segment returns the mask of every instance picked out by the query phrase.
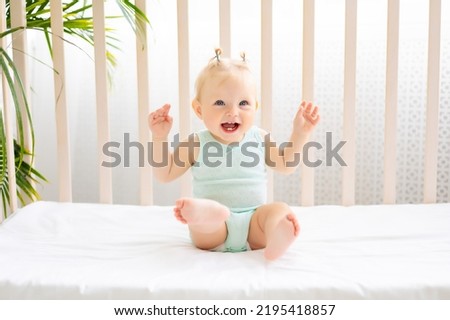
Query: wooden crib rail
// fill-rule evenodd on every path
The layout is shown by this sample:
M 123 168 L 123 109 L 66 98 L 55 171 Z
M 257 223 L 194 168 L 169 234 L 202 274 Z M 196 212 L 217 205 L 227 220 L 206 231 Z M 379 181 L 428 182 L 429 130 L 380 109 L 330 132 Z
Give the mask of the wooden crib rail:
M 140 25 L 137 29 L 142 31 L 142 34 L 136 37 L 136 63 L 138 67 L 137 70 L 137 84 L 138 106 L 139 136 L 139 141 L 145 150 L 144 154 L 148 154 L 148 146 L 146 142 L 150 140 L 150 133 L 148 129 L 147 118 L 150 109 L 149 102 L 149 65 L 148 48 L 146 43 L 148 28 L 144 22 L 137 20 L 136 23 Z M 139 169 L 140 202 L 141 205 L 149 205 L 153 204 L 153 191 L 152 184 L 148 182 L 152 181 L 152 171 L 150 166 L 144 166 Z M 136 5 L 142 12 L 146 12 L 146 0 L 136 0 Z
M 345 4 L 345 49 L 344 84 L 344 107 L 343 140 L 347 142 L 343 150 L 343 157 L 348 165 L 342 168 L 343 172 L 342 187 L 342 201 L 343 205 L 353 205 L 355 202 L 355 190 L 356 148 L 356 130 L 355 126 L 356 110 L 356 72 L 357 16 L 357 0 L 346 0 Z
M 105 24 L 104 1 L 93 1 L 94 36 L 95 71 L 97 118 L 97 126 L 98 160 L 100 192 L 100 197 L 99 201 L 102 203 L 112 203 L 112 169 L 105 167 L 100 164 L 106 159 L 106 156 L 103 152 L 103 145 L 110 141 L 109 117 L 108 102 L 107 77 L 107 66 Z
M 71 171 L 70 148 L 69 130 L 67 110 L 66 90 L 65 63 L 64 38 L 63 26 L 62 7 L 61 0 L 51 0 L 51 19 L 52 35 L 53 57 L 53 63 L 55 70 L 58 70 L 58 74 L 54 74 L 55 113 L 56 119 L 56 125 L 58 157 L 59 200 L 63 202 L 72 202 L 72 176 Z
M 384 204 L 396 203 L 396 160 L 399 46 L 399 21 L 400 9 L 399 0 L 388 0 L 387 23 L 386 77 L 383 197 Z M 357 4 L 358 0 L 345 0 L 345 40 L 343 140 L 348 141 L 343 149 L 343 156 L 348 166 L 342 168 L 342 205 L 355 205 L 356 132 L 355 125 L 356 102 Z M 429 0 L 429 26 L 426 130 L 425 145 L 424 202 L 436 202 L 437 186 L 438 122 L 440 77 L 440 56 L 441 0 Z M 51 0 L 51 17 L 53 52 L 53 65 L 56 72 L 54 78 L 57 137 L 59 201 L 72 201 L 72 180 L 67 107 L 65 87 L 65 58 L 61 0 Z M 93 1 L 95 72 L 99 185 L 101 203 L 113 203 L 112 188 L 112 169 L 100 165 L 106 158 L 102 148 L 110 139 L 107 74 L 106 65 L 105 12 L 104 1 Z M 179 126 L 180 138 L 187 137 L 191 129 L 190 90 L 189 9 L 189 0 L 177 0 L 179 113 Z M 270 132 L 273 128 L 272 106 L 273 30 L 272 11 L 277 2 L 270 0 L 261 0 L 261 97 L 262 127 Z M 137 92 L 138 102 L 139 140 L 147 152 L 147 142 L 151 138 L 147 126 L 147 116 L 150 107 L 149 84 L 150 63 L 147 45 L 147 25 L 141 25 L 144 34 L 136 35 Z M 315 25 L 315 0 L 303 0 L 303 21 L 298 27 L 303 28 L 302 71 L 302 96 L 304 100 L 314 101 Z M 3 101 L 2 110 L 6 131 L 11 210 L 15 211 L 18 207 L 13 166 L 14 162 L 12 152 L 14 119 L 6 81 L 3 75 L 2 79 Z M 231 20 L 233 2 L 229 0 L 219 0 L 219 31 L 220 43 L 225 57 L 230 55 L 232 43 Z M 314 205 L 314 170 L 302 164 L 300 203 L 305 206 Z M 151 166 L 139 168 L 140 204 L 149 205 L 154 203 Z M 22 1 L 11 1 L 11 9 L 14 13 L 14 25 L 23 25 L 25 10 Z M 15 54 L 14 58 L 26 87 L 30 88 L 26 70 L 25 54 Z M 26 52 L 26 33 L 22 30 L 23 36 L 15 37 L 12 45 L 14 50 Z M 190 175 L 182 177 L 182 195 L 191 195 Z M 0 0 L 1 31 L 6 30 L 5 19 L 5 0 Z M 269 199 L 273 200 L 273 175 L 269 174 Z M 146 0 L 135 0 L 136 6 L 146 13 Z M 6 46 L 5 38 L 2 38 L 1 48 Z
M 190 84 L 189 77 L 190 73 L 189 44 L 189 25 L 188 2 L 187 0 L 178 0 L 177 3 L 178 37 L 178 68 L 179 102 L 179 117 L 184 120 L 179 122 L 179 128 L 180 138 L 183 139 L 187 138 L 191 130 L 191 111 L 189 107 L 191 105 L 190 90 Z M 182 196 L 186 196 L 191 195 L 190 176 L 189 172 L 181 177 L 181 192 Z
M 387 41 L 386 76 L 385 118 L 384 160 L 384 189 L 383 191 L 384 203 L 389 204 L 395 203 L 396 197 L 396 148 L 397 112 L 398 90 L 398 59 L 399 37 L 399 0 L 390 0 L 388 3 Z
M 272 132 L 273 126 L 272 117 L 273 119 L 272 102 L 273 104 L 272 91 L 273 85 L 272 83 L 273 75 L 272 71 L 273 67 L 272 59 L 273 61 L 273 46 L 272 31 L 273 27 L 272 16 L 272 9 L 273 5 L 272 0 L 261 1 L 261 108 L 262 116 L 261 118 L 262 126 L 267 132 Z M 274 176 L 272 171 L 269 171 L 267 176 L 268 180 L 268 196 L 267 198 L 269 202 L 273 201 L 273 186 Z
M 429 13 L 428 56 L 427 100 L 426 125 L 425 160 L 424 183 L 424 203 L 432 203 L 436 202 L 437 177 L 438 130 L 438 117 L 440 82 L 440 68 L 441 14 L 441 0 L 430 0 Z
M 304 0 L 303 7 L 303 52 L 302 71 L 303 69 L 302 78 L 302 95 L 304 100 L 309 101 L 314 101 L 314 42 L 315 16 L 314 11 L 315 9 L 314 0 Z M 310 206 L 314 205 L 314 188 L 310 186 L 314 186 L 314 172 L 313 168 L 309 167 L 302 163 L 301 168 L 301 192 L 300 203 L 304 206 Z

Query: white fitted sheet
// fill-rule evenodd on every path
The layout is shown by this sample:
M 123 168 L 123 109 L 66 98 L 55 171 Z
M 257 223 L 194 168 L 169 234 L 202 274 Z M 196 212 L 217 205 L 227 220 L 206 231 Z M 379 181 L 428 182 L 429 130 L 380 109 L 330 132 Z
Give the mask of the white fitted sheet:
M 334 206 L 294 207 L 302 228 L 299 238 L 283 257 L 273 262 L 265 262 L 261 250 L 238 253 L 207 252 L 196 249 L 191 244 L 187 228 L 174 219 L 171 207 L 143 207 L 137 206 L 38 202 L 21 209 L 0 226 L 0 299 L 291 299 L 450 299 L 450 204 L 357 206 L 347 207 Z

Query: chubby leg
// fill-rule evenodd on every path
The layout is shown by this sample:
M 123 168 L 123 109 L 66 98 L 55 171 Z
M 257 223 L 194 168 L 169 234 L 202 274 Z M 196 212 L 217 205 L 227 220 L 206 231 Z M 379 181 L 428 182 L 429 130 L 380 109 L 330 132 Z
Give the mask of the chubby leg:
M 264 255 L 267 260 L 274 260 L 280 257 L 288 248 L 299 234 L 300 230 L 300 226 L 295 216 L 287 204 L 280 202 L 264 205 L 257 209 L 251 219 L 248 240 L 249 244 L 252 249 L 260 249 L 265 248 Z
M 174 212 L 175 217 L 181 222 L 188 225 L 194 245 L 200 249 L 209 250 L 218 246 L 224 242 L 227 236 L 227 230 L 225 222 L 230 214 L 228 208 L 217 202 L 212 200 L 206 199 L 181 198 L 176 201 Z

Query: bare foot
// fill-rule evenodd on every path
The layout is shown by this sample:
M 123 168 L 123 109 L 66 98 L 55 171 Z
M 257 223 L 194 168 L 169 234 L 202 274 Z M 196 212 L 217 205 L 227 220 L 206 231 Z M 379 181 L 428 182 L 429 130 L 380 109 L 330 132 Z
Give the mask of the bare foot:
M 177 220 L 194 228 L 202 232 L 212 232 L 216 230 L 218 226 L 221 226 L 229 216 L 229 209 L 225 206 L 215 201 L 207 199 L 181 198 L 176 201 L 176 204 L 174 210 L 174 214 Z
M 267 260 L 274 260 L 278 258 L 283 254 L 293 242 L 299 234 L 300 230 L 300 226 L 294 214 L 291 213 L 281 220 L 272 232 L 270 236 L 271 237 L 267 239 L 267 243 L 264 255 Z

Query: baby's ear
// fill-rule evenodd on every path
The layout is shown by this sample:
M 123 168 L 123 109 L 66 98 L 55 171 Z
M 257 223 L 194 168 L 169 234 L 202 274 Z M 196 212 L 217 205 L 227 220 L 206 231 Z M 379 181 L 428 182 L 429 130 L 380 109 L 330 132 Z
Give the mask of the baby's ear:
M 201 104 L 197 99 L 194 99 L 192 102 L 192 107 L 196 115 L 201 119 L 202 119 Z

